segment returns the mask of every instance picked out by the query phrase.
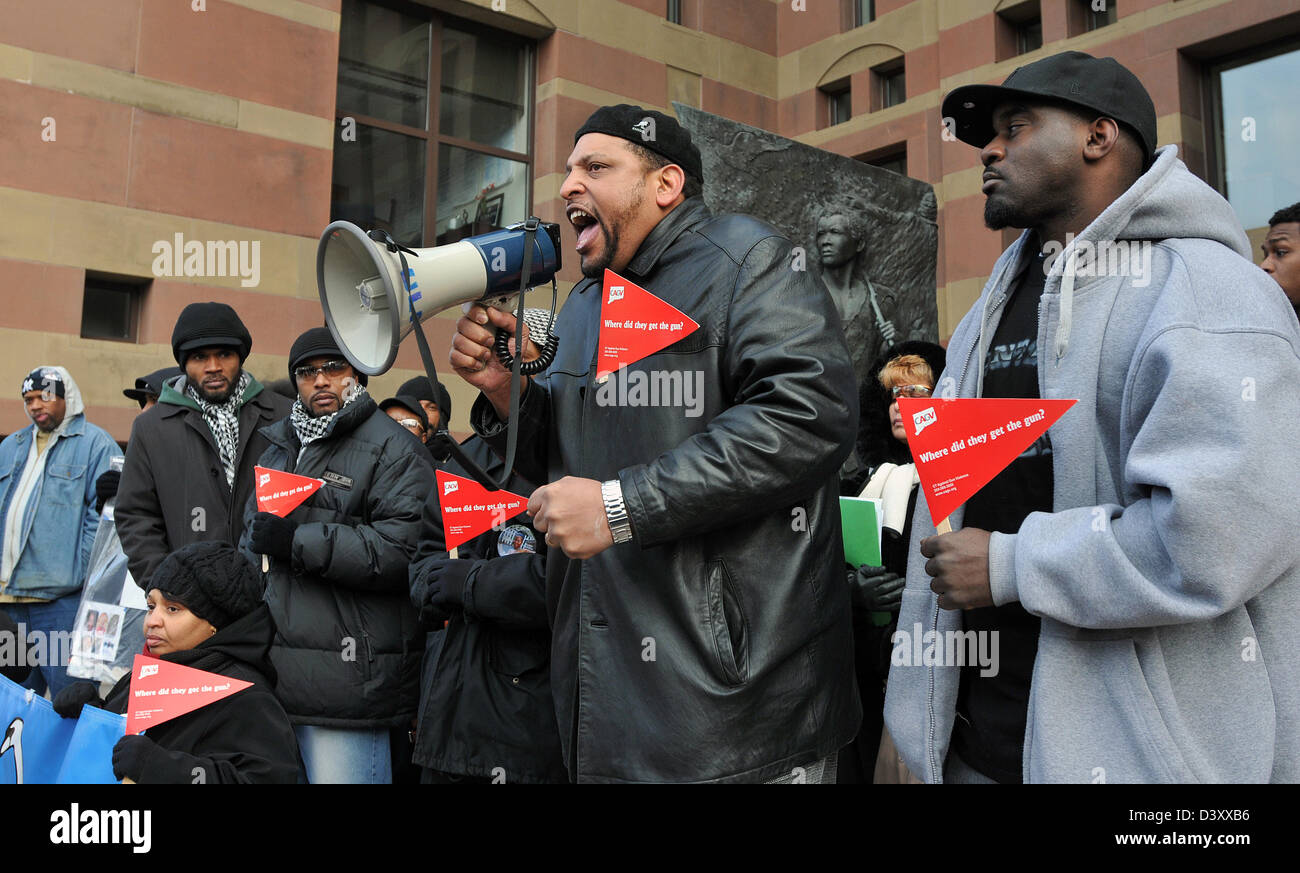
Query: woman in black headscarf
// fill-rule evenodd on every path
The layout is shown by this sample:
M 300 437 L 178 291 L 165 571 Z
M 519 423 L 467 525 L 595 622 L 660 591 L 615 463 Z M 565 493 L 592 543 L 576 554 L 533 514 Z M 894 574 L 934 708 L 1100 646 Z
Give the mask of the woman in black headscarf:
M 275 627 L 262 600 L 262 584 L 256 571 L 236 549 L 222 542 L 201 542 L 188 545 L 168 555 L 151 577 L 144 628 L 146 653 L 163 660 L 254 684 L 243 690 L 151 728 L 144 735 L 125 735 L 112 750 L 114 775 L 141 783 L 295 783 L 299 772 L 298 751 L 290 721 L 273 693 L 275 673 L 267 657 Z M 131 674 L 126 674 L 100 703 L 95 683 L 79 683 L 68 687 L 54 700 L 54 709 L 66 717 L 77 717 L 86 702 L 120 714 L 127 710 Z

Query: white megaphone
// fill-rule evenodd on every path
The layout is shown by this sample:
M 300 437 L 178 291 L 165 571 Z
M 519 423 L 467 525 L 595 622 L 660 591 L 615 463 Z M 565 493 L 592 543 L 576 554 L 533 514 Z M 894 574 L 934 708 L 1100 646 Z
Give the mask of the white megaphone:
M 317 252 L 318 288 L 326 324 L 351 365 L 369 376 L 384 374 L 393 365 L 401 341 L 415 327 L 415 320 L 470 301 L 510 311 L 518 297 L 523 269 L 526 232 L 523 223 L 442 246 L 402 250 L 373 238 L 354 223 L 335 220 L 323 232 Z M 533 250 L 527 288 L 550 281 L 561 267 L 559 226 L 542 221 L 533 237 Z M 408 281 L 403 281 L 403 253 L 407 264 Z

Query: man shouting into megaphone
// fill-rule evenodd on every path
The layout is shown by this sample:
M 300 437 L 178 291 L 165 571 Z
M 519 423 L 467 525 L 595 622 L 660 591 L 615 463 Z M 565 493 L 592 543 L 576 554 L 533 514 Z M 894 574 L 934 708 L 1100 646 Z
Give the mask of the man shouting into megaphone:
M 574 781 L 834 781 L 836 754 L 858 730 L 860 708 L 854 678 L 849 602 L 842 564 L 836 472 L 852 447 L 858 421 L 854 373 L 833 304 L 819 278 L 791 266 L 792 244 L 773 228 L 745 215 L 712 216 L 702 200 L 702 159 L 688 132 L 664 114 L 620 104 L 598 109 L 577 132 L 561 192 L 584 275 L 556 320 L 559 354 L 544 374 L 525 383 L 518 411 L 520 476 L 546 484 L 533 493 L 528 509 L 548 543 L 547 596 L 553 633 L 552 684 L 566 763 Z M 475 431 L 503 454 L 510 406 L 509 373 L 492 352 L 495 329 L 515 333 L 513 315 L 473 305 L 459 321 L 449 361 L 481 393 L 470 415 Z M 636 287 L 659 313 L 675 309 L 687 328 L 659 351 L 599 369 L 611 343 L 602 342 L 602 312 Z M 615 326 L 643 324 L 633 316 Z

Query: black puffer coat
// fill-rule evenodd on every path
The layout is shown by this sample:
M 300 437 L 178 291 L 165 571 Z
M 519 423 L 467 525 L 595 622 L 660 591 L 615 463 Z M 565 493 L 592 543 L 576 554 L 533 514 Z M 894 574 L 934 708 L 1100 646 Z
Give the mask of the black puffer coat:
M 326 484 L 286 517 L 297 523 L 290 562 L 271 558 L 264 596 L 278 630 L 270 657 L 279 675 L 277 692 L 293 723 L 349 727 L 407 727 L 416 709 L 424 637 L 409 599 L 407 572 L 424 522 L 425 500 L 434 485 L 434 472 L 417 442 L 366 395 L 339 411 L 324 438 L 310 443 L 299 456 L 300 442 L 288 418 L 261 430 L 271 444 L 258 462 L 261 466 L 322 479 Z M 251 497 L 245 511 L 245 531 L 239 549 L 260 567 L 260 557 L 252 552 L 247 526 L 258 509 Z
M 444 616 L 430 601 L 430 575 L 453 559 L 473 566 L 466 578 L 463 609 L 451 609 L 437 661 L 423 674 L 419 724 L 413 759 L 425 769 L 519 783 L 566 782 L 550 682 L 550 634 L 546 610 L 544 565 L 546 550 L 543 538 L 532 529 L 525 514 L 507 520 L 505 530 L 522 529 L 531 533 L 534 552 L 499 555 L 499 532 L 492 530 L 459 547 L 457 560 L 445 552 L 440 513 L 436 527 L 426 532 L 410 572 L 412 600 L 429 630 L 442 628 Z M 489 475 L 498 476 L 504 464 L 479 438 L 473 436 L 461 446 Z M 527 497 L 535 487 L 515 475 L 506 482 L 506 490 Z M 450 474 L 469 476 L 452 459 L 445 468 Z M 428 498 L 436 510 L 439 499 L 436 488 Z
M 559 353 L 543 378 L 529 386 L 519 411 L 521 458 L 515 469 L 531 482 L 553 482 L 566 475 L 620 481 L 634 537 L 587 560 L 571 560 L 553 548 L 547 559 L 548 604 L 553 631 L 552 682 L 567 767 L 577 781 L 767 781 L 836 752 L 855 735 L 861 716 L 853 669 L 849 594 L 843 570 L 837 471 L 852 447 L 857 425 L 857 391 L 838 316 L 823 285 L 807 272 L 791 268 L 792 244 L 771 227 L 746 216 L 712 216 L 699 198 L 688 199 L 663 218 L 643 242 L 624 275 L 699 323 L 699 329 L 598 383 L 597 346 L 604 295 L 600 281 L 582 281 L 570 293 L 558 318 Z M 479 396 L 470 421 L 500 451 L 506 431 L 485 398 Z M 658 403 L 630 402 L 631 379 L 658 385 Z M 701 396 L 686 398 L 687 379 Z
M 161 656 L 163 660 L 234 679 L 255 683 L 251 687 L 147 730 L 145 734 L 162 748 L 146 761 L 140 783 L 296 783 L 299 770 L 298 752 L 292 726 L 273 692 L 274 672 L 266 658 L 274 630 L 264 605 L 234 621 L 192 649 Z M 111 690 L 102 707 L 122 715 L 127 709 L 131 676 L 129 672 Z

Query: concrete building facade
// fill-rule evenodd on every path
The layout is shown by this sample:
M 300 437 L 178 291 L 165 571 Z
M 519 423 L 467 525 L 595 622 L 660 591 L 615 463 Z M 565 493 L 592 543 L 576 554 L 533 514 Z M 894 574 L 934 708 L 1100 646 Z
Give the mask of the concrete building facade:
M 936 300 L 944 339 L 973 302 L 1010 235 L 983 229 L 979 151 L 947 137 L 939 108 L 943 94 L 960 84 L 1000 81 L 1022 64 L 1068 48 L 1116 57 L 1143 79 L 1156 104 L 1160 144 L 1176 143 L 1190 168 L 1226 194 L 1256 239 L 1268 211 L 1300 200 L 1300 169 L 1275 158 L 1300 143 L 1300 118 L 1288 73 L 1300 62 L 1300 5 L 1294 0 L 408 0 L 0 0 L 0 386 L 0 434 L 26 425 L 17 383 L 36 364 L 63 364 L 81 383 L 91 418 L 124 442 L 137 409 L 120 393 L 135 377 L 172 362 L 169 339 L 177 314 L 189 301 L 222 299 L 240 311 L 255 339 L 248 369 L 264 380 L 284 377 L 287 348 L 298 332 L 322 322 L 315 277 L 316 240 L 332 217 L 370 219 L 415 245 L 431 245 L 534 214 L 563 222 L 559 190 L 574 131 L 597 105 L 627 101 L 669 112 L 676 100 L 930 182 L 940 204 Z M 381 399 L 420 368 L 413 341 L 404 345 L 393 372 L 370 382 Z M 430 321 L 430 337 L 441 369 L 456 315 L 448 312 Z M 471 392 L 453 375 L 453 431 L 465 433 Z M 564 226 L 566 288 L 576 280 L 571 229 Z

